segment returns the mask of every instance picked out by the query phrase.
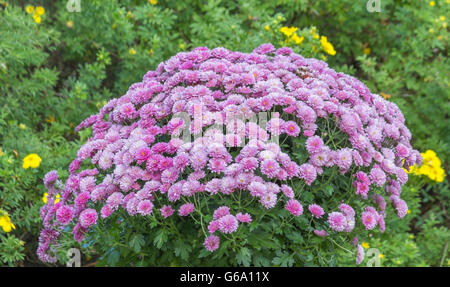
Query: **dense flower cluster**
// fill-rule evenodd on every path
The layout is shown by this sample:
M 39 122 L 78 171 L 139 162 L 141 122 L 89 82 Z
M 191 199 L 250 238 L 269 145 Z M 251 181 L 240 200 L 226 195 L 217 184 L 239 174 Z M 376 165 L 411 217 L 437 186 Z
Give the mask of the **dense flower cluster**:
M 93 135 L 79 150 L 69 169 L 70 174 L 64 185 L 60 182 L 56 171 L 49 172 L 43 180 L 48 189 L 47 204 L 42 207 L 41 214 L 44 225 L 37 254 L 42 261 L 53 262 L 57 259 L 49 250 L 68 223 L 74 222 L 73 235 L 76 240 L 82 240 L 92 225 L 122 208 L 131 216 L 146 216 L 157 213 L 164 218 L 172 216 L 190 217 L 197 213 L 203 215 L 199 201 L 231 196 L 238 191 L 260 203 L 262 210 L 275 208 L 280 202 L 292 216 L 311 216 L 313 220 L 326 220 L 329 230 L 314 230 L 316 236 L 326 236 L 333 232 L 351 232 L 359 220 L 368 231 L 378 226 L 383 232 L 386 203 L 384 197 L 374 192 L 383 188 L 400 217 L 405 216 L 406 204 L 400 197 L 401 187 L 408 180 L 404 167 L 420 164 L 421 156 L 410 144 L 411 135 L 404 123 L 404 117 L 396 105 L 369 91 L 367 87 L 355 78 L 332 70 L 322 61 L 304 58 L 288 48 L 275 49 L 271 44 L 263 44 L 250 53 L 233 52 L 222 48 L 209 49 L 202 47 L 178 54 L 145 75 L 142 82 L 133 84 L 125 95 L 109 102 L 98 113 L 84 120 L 76 130 L 92 127 Z M 289 183 L 293 180 L 301 180 L 308 186 L 312 185 L 326 168 L 333 167 L 352 178 L 356 194 L 370 201 L 360 215 L 348 204 L 342 203 L 327 210 L 316 204 L 311 204 L 304 210 L 299 196 Z M 236 232 L 241 225 L 252 222 L 252 215 L 243 210 L 232 210 L 227 206 L 220 206 L 213 213 L 204 245 L 207 250 L 213 251 L 219 247 L 220 235 Z M 306 137 L 305 148 L 308 154 L 306 162 L 296 162 L 276 141 L 277 137 L 291 138 Z M 346 147 L 339 148 L 325 137 L 319 124 L 320 119 L 328 119 L 349 139 Z M 260 112 L 272 112 L 265 126 L 252 120 Z M 186 141 L 186 135 L 194 137 L 194 142 Z M 59 201 L 55 203 L 57 193 L 61 195 Z M 88 164 L 93 168 L 81 168 Z

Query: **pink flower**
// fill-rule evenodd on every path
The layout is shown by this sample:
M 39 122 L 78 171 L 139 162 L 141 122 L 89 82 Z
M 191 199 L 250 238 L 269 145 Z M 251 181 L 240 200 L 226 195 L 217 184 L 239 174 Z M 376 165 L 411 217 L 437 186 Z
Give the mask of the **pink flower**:
M 273 208 L 276 204 L 277 200 L 277 195 L 269 192 L 267 192 L 260 196 L 260 203 L 267 209 Z
M 161 209 L 160 207 L 160 211 L 163 217 L 165 218 L 169 217 L 174 213 L 174 209 L 169 205 L 164 205 Z
M 318 136 L 311 136 L 313 137 L 309 137 L 306 142 L 306 147 L 307 151 L 311 154 L 315 154 L 321 152 L 324 146 L 323 140 Z
M 315 168 L 313 165 L 306 163 L 304 164 L 302 164 L 299 169 L 299 173 L 300 177 L 304 179 L 306 184 L 309 185 L 311 185 L 314 180 L 316 179 L 317 173 Z
M 140 163 L 141 163 L 147 160 L 150 156 L 150 152 L 151 152 L 150 148 L 146 147 L 140 147 L 142 148 L 138 149 L 135 155 L 136 160 Z
M 303 208 L 302 206 L 298 201 L 294 199 L 290 199 L 286 204 L 285 209 L 289 211 L 292 215 L 296 216 L 300 216 L 303 212 Z
M 290 136 L 296 137 L 299 135 L 300 131 L 300 127 L 293 121 L 288 121 L 284 123 L 283 124 L 283 130 Z
M 193 212 L 194 210 L 194 204 L 190 203 L 186 203 L 181 206 L 180 205 L 179 211 L 179 215 L 182 216 L 186 216 Z
M 214 235 L 209 235 L 205 240 L 203 244 L 208 251 L 212 252 L 218 248 L 219 247 L 220 241 L 219 237 Z
M 281 187 L 281 189 L 283 193 L 287 198 L 292 199 L 293 199 L 295 194 L 294 193 L 294 192 L 291 187 L 288 186 L 284 184 Z
M 346 221 L 345 217 L 342 213 L 338 212 L 333 212 L 329 214 L 328 218 L 328 222 L 331 229 L 339 232 L 344 231 L 346 225 Z
M 213 233 L 219 229 L 219 222 L 218 220 L 214 220 L 209 223 L 208 228 L 209 233 Z
M 229 214 L 222 217 L 218 220 L 219 224 L 219 230 L 224 233 L 227 234 L 231 233 L 236 231 L 238 227 L 238 221 L 235 216 Z
M 236 219 L 240 222 L 245 223 L 249 223 L 253 220 L 252 219 L 251 215 L 247 213 L 243 214 L 244 213 L 239 213 L 237 214 L 236 215 Z
M 278 162 L 272 159 L 266 159 L 268 160 L 264 160 L 261 164 L 261 172 L 266 175 L 270 178 L 272 178 L 276 176 L 279 169 L 279 165 Z
M 62 205 L 56 212 L 56 219 L 63 225 L 67 225 L 72 219 L 74 215 L 74 211 L 73 208 L 67 205 Z
M 358 243 L 356 250 L 356 265 L 357 265 L 361 264 L 364 259 L 365 255 L 364 248 L 359 244 Z
M 144 216 L 152 213 L 153 206 L 154 206 L 152 202 L 149 200 L 144 200 L 140 202 L 139 203 L 137 207 L 139 213 Z
M 316 204 L 310 204 L 308 208 L 311 213 L 315 218 L 319 218 L 323 216 L 324 215 L 324 211 L 322 207 Z
M 361 220 L 367 231 L 368 230 L 372 230 L 377 224 L 377 214 L 373 212 L 369 211 L 364 211 L 361 216 Z
M 315 229 L 314 232 L 315 235 L 320 237 L 324 237 L 329 235 L 328 234 L 325 230 L 319 230 Z
M 87 228 L 95 224 L 97 224 L 96 223 L 98 216 L 96 210 L 92 209 L 86 209 L 82 211 L 79 218 L 79 222 L 82 227 Z
M 214 220 L 220 219 L 222 217 L 226 215 L 230 214 L 230 210 L 229 207 L 225 206 L 223 206 L 218 208 L 214 211 L 213 216 Z

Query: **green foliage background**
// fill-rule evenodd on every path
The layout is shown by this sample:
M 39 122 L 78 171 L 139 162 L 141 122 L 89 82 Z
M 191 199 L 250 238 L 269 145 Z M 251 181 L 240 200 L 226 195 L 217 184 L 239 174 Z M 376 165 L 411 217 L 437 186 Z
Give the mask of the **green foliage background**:
M 381 0 L 381 13 L 368 13 L 365 1 L 345 0 L 314 1 L 310 0 L 283 0 L 263 1 L 251 0 L 229 1 L 213 0 L 159 1 L 156 5 L 136 0 L 101 0 L 81 1 L 81 12 L 67 12 L 66 1 L 1 1 L 0 5 L 0 145 L 3 154 L 0 158 L 0 208 L 8 212 L 17 229 L 9 233 L 0 232 L 0 265 L 20 266 L 41 264 L 35 255 L 38 231 L 40 227 L 39 210 L 45 189 L 41 180 L 46 172 L 57 167 L 62 175 L 81 144 L 88 136 L 88 132 L 74 133 L 74 127 L 83 119 L 94 112 L 109 99 L 123 95 L 131 84 L 140 80 L 145 73 L 178 52 L 199 46 L 218 47 L 249 52 L 262 43 L 271 42 L 278 47 L 289 45 L 304 56 L 325 59 L 333 69 L 354 75 L 368 85 L 372 92 L 386 95 L 401 108 L 413 135 L 413 146 L 421 151 L 435 150 L 447 171 L 449 166 L 449 105 L 448 20 L 450 0 L 436 0 L 433 7 L 429 1 Z M 450 194 L 448 178 L 438 185 L 413 175 L 404 192 L 411 213 L 403 220 L 393 219 L 387 222 L 387 233 L 366 240 L 370 247 L 376 247 L 383 253 L 382 266 L 449 266 L 448 245 L 450 236 L 448 211 Z M 167 235 L 161 230 L 155 234 L 142 235 L 96 234 L 109 247 L 101 251 L 88 244 L 83 245 L 84 261 L 103 265 L 155 265 L 159 256 L 164 265 L 202 264 L 203 253 L 196 257 L 193 249 L 183 241 L 167 243 Z M 354 265 L 354 256 L 330 242 L 293 233 L 287 235 L 294 242 L 308 240 L 322 251 L 317 253 L 285 252 L 280 250 L 280 242 L 248 238 L 254 249 L 242 248 L 234 251 L 232 262 L 210 259 L 209 264 L 264 265 L 290 266 L 295 265 Z M 290 42 L 278 31 L 281 26 L 299 26 L 298 34 L 305 39 L 300 46 Z M 338 53 L 334 56 L 327 55 L 320 47 L 320 41 L 311 36 L 313 27 L 330 41 Z M 30 153 L 36 153 L 43 159 L 39 168 L 23 170 L 22 159 Z M 25 5 L 44 6 L 46 11 L 38 25 L 25 10 Z M 261 244 L 273 251 L 273 257 L 268 259 L 257 252 Z M 159 251 L 146 258 L 145 248 Z M 67 239 L 67 247 L 74 243 Z M 185 234 L 190 233 L 187 225 Z

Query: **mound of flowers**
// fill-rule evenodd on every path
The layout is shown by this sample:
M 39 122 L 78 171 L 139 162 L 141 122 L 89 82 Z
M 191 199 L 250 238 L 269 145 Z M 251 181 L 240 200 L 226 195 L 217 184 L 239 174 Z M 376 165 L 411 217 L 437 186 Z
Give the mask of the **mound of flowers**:
M 58 244 L 59 236 L 70 228 L 76 241 L 82 241 L 98 220 L 105 220 L 121 208 L 131 217 L 157 216 L 161 218 L 178 217 L 182 220 L 194 220 L 204 236 L 204 247 L 213 253 L 227 237 L 243 225 L 264 223 L 263 211 L 288 212 L 293 217 L 307 217 L 312 233 L 321 237 L 356 232 L 357 228 L 371 230 L 378 227 L 383 233 L 388 199 L 399 217 L 404 217 L 409 209 L 401 197 L 401 187 L 409 180 L 405 169 L 421 162 L 421 154 L 410 146 L 411 136 L 402 113 L 396 105 L 371 92 L 365 85 L 353 77 L 330 69 L 325 62 L 314 59 L 307 59 L 287 48 L 276 49 L 270 44 L 263 44 L 251 53 L 234 52 L 223 48 L 210 49 L 202 47 L 176 55 L 145 75 L 142 82 L 133 84 L 124 96 L 110 101 L 96 114 L 82 121 L 77 130 L 92 127 L 92 136 L 80 149 L 69 167 L 69 175 L 65 183 L 61 182 L 56 171 L 49 172 L 43 180 L 48 190 L 47 203 L 41 209 L 43 224 L 37 254 L 42 261 L 54 262 L 58 259 L 51 247 Z M 331 199 L 320 196 L 332 182 L 335 190 Z M 357 245 L 357 264 L 363 259 L 363 249 Z M 304 197 L 306 190 L 314 190 L 313 199 Z

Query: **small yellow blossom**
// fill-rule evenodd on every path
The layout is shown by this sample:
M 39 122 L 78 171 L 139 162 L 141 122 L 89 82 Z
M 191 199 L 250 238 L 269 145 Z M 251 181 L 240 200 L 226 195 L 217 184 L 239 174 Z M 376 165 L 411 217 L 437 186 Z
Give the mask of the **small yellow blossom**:
M 55 118 L 53 116 L 49 115 L 46 119 L 46 122 L 49 123 L 55 122 Z
M 285 26 L 280 28 L 280 32 L 284 34 L 285 36 L 290 37 L 291 37 L 293 33 L 294 33 L 299 29 L 296 27 L 287 27 Z
M 392 96 L 389 94 L 388 94 L 381 92 L 380 94 L 383 98 L 387 100 L 391 98 Z
M 185 44 L 184 43 L 180 43 L 179 46 L 180 49 L 183 50 L 185 49 Z
M 42 198 L 42 202 L 43 200 L 44 204 L 47 204 L 48 193 L 47 192 L 45 193 L 44 194 Z M 55 199 L 54 204 L 58 203 L 60 200 L 60 194 L 57 194 L 55 197 Z
M 41 6 L 37 6 L 35 11 L 36 15 L 40 16 L 44 15 L 45 12 L 45 8 Z
M 267 25 L 263 28 L 267 31 L 271 30 L 270 29 L 270 26 Z
M 415 165 L 410 167 L 406 172 L 410 174 L 421 175 L 425 175 L 432 180 L 438 182 L 442 182 L 446 176 L 445 171 L 441 166 L 441 161 L 433 150 L 428 150 L 424 153 L 421 153 L 422 157 L 422 165 L 418 166 Z
M 430 1 L 429 4 L 431 7 L 435 6 L 435 1 Z
M 148 2 L 152 5 L 157 5 L 158 1 L 156 0 L 148 0 Z
M 379 256 L 380 259 L 383 259 L 385 257 L 384 254 L 380 253 Z
M 136 50 L 134 48 L 130 48 L 129 50 L 129 54 L 131 55 L 135 55 L 136 54 Z
M 445 21 L 445 16 L 440 16 L 440 20 L 443 21 Z
M 369 55 L 371 52 L 371 48 L 367 47 L 363 49 L 363 53 L 366 55 Z
M 42 160 L 37 154 L 28 154 L 23 160 L 23 168 L 26 169 L 30 168 L 35 168 L 39 167 Z
M 14 224 L 11 221 L 9 216 L 6 213 L 1 216 L 0 217 L 0 227 L 2 227 L 3 231 L 7 233 L 11 231 L 12 229 L 16 229 Z
M 41 23 L 41 17 L 39 15 L 35 14 L 34 16 L 33 14 L 33 18 L 36 23 L 39 24 Z
M 361 246 L 366 249 L 370 247 L 370 246 L 367 242 L 363 242 L 362 241 Z
M 409 237 L 410 239 L 414 239 L 415 235 L 414 237 L 414 234 L 410 234 Z
M 26 125 L 21 123 L 20 125 L 19 123 L 19 128 L 23 130 L 26 129 Z
M 447 24 L 445 21 L 443 24 L 442 22 L 442 26 L 444 29 L 447 28 Z
M 303 42 L 304 38 L 304 36 L 299 37 L 297 34 L 298 33 L 294 33 L 290 39 L 296 43 L 298 45 L 299 45 Z
M 30 5 L 28 5 L 25 7 L 25 11 L 29 14 L 32 14 L 34 11 L 34 6 Z
M 411 212 L 411 210 L 409 208 L 407 211 L 407 214 L 410 214 Z
M 66 22 L 66 26 L 69 28 L 73 28 L 74 24 L 75 23 L 71 20 L 70 20 Z
M 327 53 L 333 56 L 336 54 L 336 50 L 335 52 L 333 45 L 329 42 L 328 43 L 327 37 L 323 36 L 321 36 L 321 43 L 322 47 L 326 53 Z
M 1 147 L 0 148 L 0 157 L 4 155 L 4 153 Z

